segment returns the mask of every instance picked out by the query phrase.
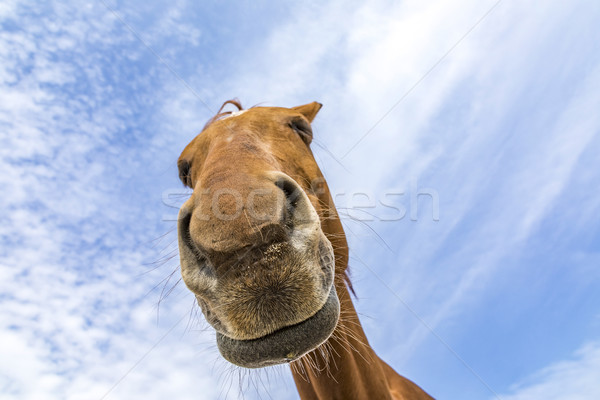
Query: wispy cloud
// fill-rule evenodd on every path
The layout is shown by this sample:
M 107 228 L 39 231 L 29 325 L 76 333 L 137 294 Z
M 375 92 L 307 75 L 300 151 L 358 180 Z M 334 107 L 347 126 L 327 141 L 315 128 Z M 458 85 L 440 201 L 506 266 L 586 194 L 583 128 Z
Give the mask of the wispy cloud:
M 595 399 L 600 396 L 600 385 L 597 378 L 600 370 L 600 344 L 593 342 L 580 347 L 569 359 L 558 361 L 538 371 L 527 378 L 511 386 L 510 391 L 501 397 L 505 400 L 551 399 L 567 399 L 574 400 Z
M 159 348 L 147 355 L 146 364 L 133 370 L 109 395 L 124 398 L 136 398 L 143 392 L 147 398 L 186 397 L 198 390 L 215 399 L 219 389 L 209 380 L 211 364 L 197 363 L 202 351 L 190 351 L 189 343 L 180 346 L 177 338 L 184 334 L 192 301 L 187 292 L 174 291 L 157 324 L 157 291 L 147 293 L 170 272 L 147 264 L 158 256 L 150 240 L 161 235 L 156 217 L 149 217 L 149 207 L 160 208 L 160 191 L 149 185 L 160 172 L 150 162 L 160 147 L 153 147 L 152 137 L 163 132 L 141 131 L 153 115 L 148 102 L 139 99 L 156 89 L 149 83 L 162 73 L 155 63 L 145 67 L 132 62 L 146 57 L 143 48 L 100 3 L 82 7 L 73 5 L 23 3 L 3 8 L 0 63 L 0 121 L 2 141 L 0 163 L 2 222 L 1 227 L 0 338 L 0 390 L 5 398 L 33 399 L 46 398 L 101 398 L 159 339 L 181 316 L 185 319 Z M 176 23 L 177 15 L 167 14 L 164 28 Z M 195 332 L 198 341 L 211 333 Z M 191 326 L 196 331 L 197 320 L 193 318 Z

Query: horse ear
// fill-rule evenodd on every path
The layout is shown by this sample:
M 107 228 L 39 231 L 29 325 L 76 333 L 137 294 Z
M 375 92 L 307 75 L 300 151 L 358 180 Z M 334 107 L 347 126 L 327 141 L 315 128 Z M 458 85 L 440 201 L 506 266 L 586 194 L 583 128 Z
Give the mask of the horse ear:
M 308 119 L 309 122 L 312 122 L 315 117 L 321 108 L 322 104 L 317 102 L 314 102 L 303 105 L 294 107 L 291 109 L 294 110 L 298 112 Z

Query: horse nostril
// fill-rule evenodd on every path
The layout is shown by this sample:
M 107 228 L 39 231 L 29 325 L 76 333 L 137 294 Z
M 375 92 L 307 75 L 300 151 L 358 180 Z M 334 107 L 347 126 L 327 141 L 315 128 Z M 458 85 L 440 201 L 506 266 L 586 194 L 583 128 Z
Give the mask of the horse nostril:
M 191 257 L 194 259 L 198 268 L 206 273 L 211 274 L 211 264 L 207 254 L 192 237 L 191 231 L 192 211 L 182 209 L 179 214 L 178 225 L 179 247 L 181 254 L 182 248 Z
M 192 214 L 192 212 L 186 209 L 181 209 L 178 220 L 178 227 L 179 235 L 182 241 L 191 249 L 195 248 L 194 247 L 191 237 L 190 229 L 190 225 Z
M 280 178 L 274 184 L 280 189 L 281 189 L 284 194 L 286 202 L 285 212 L 284 216 L 285 223 L 291 227 L 293 224 L 294 215 L 301 197 L 301 188 L 294 182 L 288 179 Z

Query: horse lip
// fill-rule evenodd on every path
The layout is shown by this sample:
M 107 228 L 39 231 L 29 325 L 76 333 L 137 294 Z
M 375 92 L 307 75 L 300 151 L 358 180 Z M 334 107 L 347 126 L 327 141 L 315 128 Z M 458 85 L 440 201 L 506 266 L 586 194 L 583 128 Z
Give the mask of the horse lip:
M 332 285 L 329 295 L 323 307 L 312 316 L 300 323 L 282 328 L 272 333 L 256 339 L 246 340 L 239 340 L 228 337 L 219 332 L 216 333 L 217 343 L 220 352 L 225 359 L 236 365 L 248 368 L 259 368 L 293 361 L 316 348 L 329 339 L 337 324 L 340 312 L 340 306 L 335 287 Z

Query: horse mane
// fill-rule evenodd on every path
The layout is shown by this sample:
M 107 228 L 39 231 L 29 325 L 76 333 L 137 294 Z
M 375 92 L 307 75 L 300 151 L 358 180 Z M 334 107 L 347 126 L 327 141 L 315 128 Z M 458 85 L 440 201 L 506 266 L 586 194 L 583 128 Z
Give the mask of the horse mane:
M 243 107 L 239 99 L 235 98 L 230 100 L 225 101 L 219 109 L 217 113 L 205 124 L 202 130 L 203 131 L 207 129 L 210 125 L 216 121 L 221 119 L 224 117 L 233 113 L 233 111 L 222 111 L 225 107 L 227 104 L 231 104 L 238 108 L 238 111 L 242 111 Z

